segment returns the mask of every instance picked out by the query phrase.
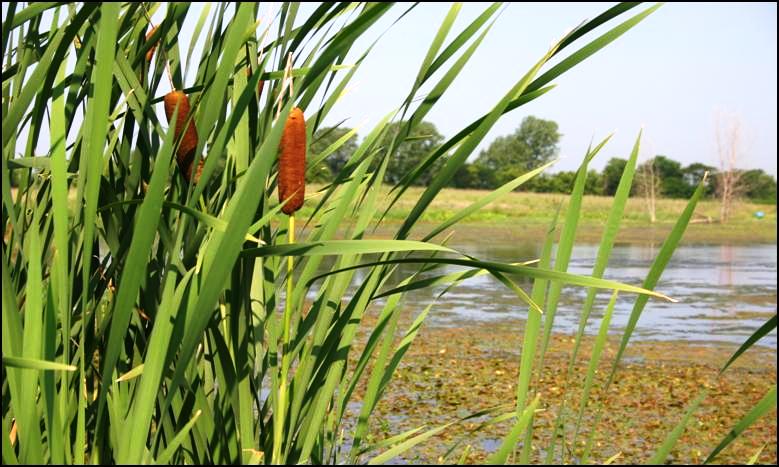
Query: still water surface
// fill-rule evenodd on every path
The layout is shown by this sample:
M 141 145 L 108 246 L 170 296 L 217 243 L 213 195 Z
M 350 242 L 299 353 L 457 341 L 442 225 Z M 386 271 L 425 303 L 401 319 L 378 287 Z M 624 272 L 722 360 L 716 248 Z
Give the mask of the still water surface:
M 741 343 L 777 311 L 777 247 L 769 245 L 699 245 L 679 246 L 666 268 L 656 289 L 678 300 L 676 304 L 650 298 L 633 335 L 634 340 L 681 340 L 702 343 L 726 342 Z M 427 322 L 437 326 L 463 325 L 471 320 L 499 322 L 508 319 L 524 319 L 527 310 L 511 291 L 490 276 L 484 274 L 463 282 L 440 299 L 431 312 Z M 634 285 L 641 285 L 659 249 L 659 245 L 615 245 L 604 277 Z M 485 242 L 451 245 L 459 250 L 484 260 L 511 262 L 525 261 L 539 256 L 541 247 L 532 243 L 495 243 Z M 574 333 L 578 327 L 580 309 L 586 295 L 586 289 L 572 286 L 564 288 L 553 327 L 557 333 Z M 578 245 L 573 251 L 569 272 L 590 276 L 598 249 L 598 245 Z M 623 293 L 618 300 L 609 332 L 620 335 L 628 320 L 636 295 Z M 409 292 L 403 304 L 409 312 L 417 313 L 423 310 L 444 287 Z M 599 293 L 586 330 L 587 334 L 596 334 L 610 294 L 609 290 Z M 776 348 L 777 335 L 775 330 L 760 341 L 760 345 Z M 405 265 L 398 277 L 407 277 L 416 269 Z M 463 268 L 446 266 L 444 273 L 454 272 Z M 531 284 L 527 281 L 518 283 L 529 293 Z M 358 272 L 353 283 L 359 284 L 365 278 Z M 443 274 L 440 269 L 429 275 Z

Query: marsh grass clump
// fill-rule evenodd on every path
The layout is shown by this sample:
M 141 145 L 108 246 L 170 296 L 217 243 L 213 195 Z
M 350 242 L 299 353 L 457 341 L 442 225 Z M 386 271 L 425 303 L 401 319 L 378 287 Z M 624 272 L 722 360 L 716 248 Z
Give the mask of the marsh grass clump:
M 430 206 L 503 115 L 553 91 L 554 81 L 643 21 L 659 7 L 624 2 L 577 26 L 521 71 L 511 60 L 494 62 L 517 80 L 487 111 L 430 151 L 385 197 L 380 192 L 386 169 L 399 144 L 415 131 L 474 55 L 504 6 L 493 3 L 464 25 L 457 20 L 462 5 L 454 3 L 436 30 L 405 99 L 387 112 L 347 155 L 333 182 L 314 192 L 304 210 L 307 138 L 328 119 L 368 55 L 378 53 L 366 35 L 383 31 L 383 18 L 401 22 L 418 4 L 327 2 L 310 9 L 293 3 L 206 3 L 198 13 L 192 4 L 10 2 L 4 10 L 2 122 L 3 258 L 3 450 L 3 463 L 254 464 L 384 463 L 453 425 L 480 416 L 497 417 L 514 425 L 490 461 L 504 463 L 525 435 L 525 449 L 556 449 L 532 444 L 533 415 L 539 404 L 531 355 L 543 324 L 552 327 L 554 301 L 562 285 L 613 292 L 637 300 L 634 324 L 647 300 L 669 299 L 653 289 L 665 263 L 654 266 L 643 285 L 623 283 L 566 271 L 578 217 L 566 212 L 557 257 L 524 258 L 522 263 L 503 263 L 466 255 L 446 245 L 438 236 L 545 170 L 540 166 L 449 214 L 420 241 L 417 228 Z M 489 273 L 529 308 L 517 397 L 482 415 L 458 417 L 440 426 L 419 427 L 373 443 L 367 437 L 377 406 L 433 305 L 419 312 L 407 328 L 399 319 L 407 292 L 424 287 L 454 288 L 462 280 Z M 158 47 L 165 64 L 150 70 L 147 61 L 126 58 L 150 47 L 143 32 L 160 7 L 167 39 Z M 437 161 L 441 166 L 398 225 L 382 216 Z M 264 72 L 267 99 L 257 102 L 258 85 L 240 86 L 248 63 Z M 691 215 L 686 208 L 660 255 L 667 262 Z M 308 158 L 312 168 L 343 147 L 353 133 Z M 580 211 L 584 169 L 568 204 Z M 358 422 L 350 424 L 347 413 L 356 401 L 360 389 Z M 390 241 L 370 237 L 377 227 L 392 229 Z M 208 176 L 208 183 L 171 183 L 176 171 L 188 181 Z M 152 110 L 163 100 L 167 128 Z M 394 287 L 401 263 L 413 269 Z M 176 42 L 191 30 L 190 44 L 203 44 L 187 48 Z M 359 330 L 369 335 L 364 346 L 354 346 Z M 19 188 L 12 194 L 8 181 L 19 173 Z M 455 273 L 437 275 L 444 266 L 463 268 Z M 48 138 L 51 147 L 38 152 L 40 138 Z M 305 228 L 295 237 L 295 214 Z M 377 310 L 375 326 L 362 319 Z M 552 252 L 550 233 L 543 251 Z M 520 285 L 533 281 L 530 294 Z

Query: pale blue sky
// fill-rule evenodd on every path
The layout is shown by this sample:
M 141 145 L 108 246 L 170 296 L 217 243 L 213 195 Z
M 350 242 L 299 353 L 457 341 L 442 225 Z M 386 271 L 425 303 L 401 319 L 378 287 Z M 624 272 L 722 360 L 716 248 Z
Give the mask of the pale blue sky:
M 616 135 L 592 165 L 600 170 L 610 157 L 627 155 L 640 128 L 644 125 L 646 145 L 643 157 L 657 152 L 687 163 L 698 161 L 716 166 L 715 121 L 717 112 L 738 115 L 745 131 L 743 167 L 760 167 L 775 176 L 777 171 L 777 4 L 671 4 L 665 5 L 600 52 L 553 82 L 558 87 L 539 99 L 503 117 L 488 136 L 483 147 L 496 136 L 512 132 L 527 114 L 557 121 L 561 130 L 560 154 L 562 159 L 555 169 L 576 169 L 592 137 L 599 139 L 616 129 Z M 428 116 L 445 136 L 450 136 L 475 117 L 489 110 L 565 30 L 604 11 L 610 4 L 576 4 L 509 4 L 477 52 L 440 103 Z M 348 117 L 356 123 L 367 117 L 373 121 L 402 100 L 449 5 L 424 3 L 387 33 L 355 76 L 356 88 L 340 102 L 329 120 L 335 122 Z M 483 9 L 485 5 L 465 4 L 455 27 L 460 29 Z M 621 21 L 645 7 L 640 6 L 623 17 Z
M 761 168 L 777 176 L 777 7 L 775 3 L 701 4 L 669 3 L 592 57 L 553 82 L 557 87 L 537 100 L 502 117 L 478 149 L 484 148 L 497 136 L 512 132 L 527 114 L 556 121 L 563 136 L 560 142 L 560 161 L 552 170 L 575 170 L 590 142 L 616 130 L 614 138 L 590 165 L 600 170 L 611 157 L 626 157 L 641 126 L 645 127 L 642 160 L 660 153 L 687 164 L 696 161 L 718 166 L 715 137 L 716 114 L 737 115 L 745 132 L 741 168 Z M 612 4 L 573 3 L 508 3 L 478 51 L 428 117 L 445 136 L 450 136 L 477 117 L 487 112 L 565 31 L 609 8 Z M 423 3 L 389 30 L 357 72 L 348 91 L 324 122 L 332 124 L 348 118 L 347 126 L 365 122 L 360 134 L 365 135 L 376 121 L 403 101 L 434 35 L 451 4 Z M 402 3 L 378 22 L 353 48 L 352 61 L 406 9 Z M 564 56 L 648 6 L 642 5 L 593 32 L 560 55 Z M 451 34 L 452 38 L 487 6 L 465 3 Z M 185 51 L 203 4 L 194 4 L 179 38 Z M 261 16 L 277 13 L 279 3 L 261 3 Z M 300 22 L 315 5 L 304 4 L 301 8 Z M 38 143 L 38 152 L 47 152 L 45 136 Z M 153 17 L 158 23 L 165 9 L 164 5 Z M 197 46 L 193 57 L 201 56 Z M 164 84 L 158 92 L 168 92 Z

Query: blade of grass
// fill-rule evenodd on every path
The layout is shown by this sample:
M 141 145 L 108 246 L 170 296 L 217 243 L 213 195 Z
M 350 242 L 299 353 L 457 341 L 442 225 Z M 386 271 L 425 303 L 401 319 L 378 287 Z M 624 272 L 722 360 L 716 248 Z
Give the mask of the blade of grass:
M 253 257 L 278 256 L 312 256 L 379 253 L 403 251 L 436 251 L 452 253 L 456 253 L 455 250 L 434 244 L 425 242 L 401 240 L 327 240 L 314 242 L 300 242 L 289 244 L 272 245 L 255 248 L 244 249 L 241 255 Z
M 187 436 L 192 428 L 200 417 L 202 413 L 199 409 L 191 419 L 179 432 L 171 441 L 167 448 L 165 450 L 155 461 L 156 464 L 164 465 L 169 463 L 172 456 Z
M 547 54 L 538 61 L 514 86 L 498 103 L 488 115 L 457 149 L 423 193 L 396 234 L 396 239 L 406 239 L 412 227 L 442 188 L 449 182 L 456 172 L 504 112 L 512 100 L 516 99 L 523 93 L 530 82 L 536 74 L 551 56 L 556 46 L 553 46 Z
M 39 360 L 42 352 L 42 332 L 43 310 L 42 295 L 43 291 L 42 282 L 42 261 L 40 241 L 39 223 L 42 210 L 35 209 L 33 222 L 26 233 L 26 255 L 27 269 L 26 300 L 24 311 L 24 323 L 22 339 L 23 344 L 21 357 L 29 361 Z M 44 451 L 37 412 L 38 371 L 25 371 L 20 373 L 21 387 L 21 399 L 17 407 L 25 409 L 16 413 L 20 442 L 20 461 L 24 463 L 42 463 L 44 459 L 43 455 Z
M 535 359 L 542 315 L 538 313 L 532 313 L 529 309 L 521 350 L 517 390 L 516 413 L 519 414 L 526 408 L 527 398 L 533 373 L 533 364 Z M 559 203 L 545 236 L 539 263 L 539 268 L 548 268 L 551 262 L 552 251 L 560 210 Z M 539 306 L 543 307 L 548 285 L 548 279 L 535 279 L 530 295 Z M 529 464 L 529 458 L 532 447 L 533 418 L 529 422 L 520 456 L 519 463 Z
M 409 449 L 439 433 L 454 423 L 454 422 L 434 428 L 405 441 L 377 456 L 368 461 L 368 465 L 384 465 L 396 457 Z
M 739 348 L 731 357 L 719 372 L 720 375 L 743 353 L 754 345 L 759 340 L 777 327 L 777 315 L 775 315 L 771 318 L 752 334 Z
M 641 131 L 634 144 L 633 149 L 624 169 L 605 225 L 592 274 L 593 277 L 602 277 L 609 260 L 624 213 L 625 206 L 630 193 L 640 146 Z M 580 344 L 596 295 L 596 289 L 590 289 L 585 299 L 570 363 L 568 373 L 570 374 L 577 357 Z
M 155 238 L 158 224 L 161 218 L 164 190 L 167 185 L 173 150 L 174 129 L 170 128 L 154 166 L 148 190 L 139 210 L 128 254 L 128 261 L 122 273 L 115 302 L 102 370 L 102 385 L 104 392 L 114 378 L 113 372 L 123 346 L 122 342 L 126 333 L 142 281 L 146 275 L 149 259 L 147 255 Z M 120 450 L 118 458 L 122 459 L 124 453 Z M 173 114 L 177 115 L 178 109 Z
M 500 197 L 514 190 L 558 161 L 554 160 L 522 175 L 496 189 L 487 195 L 451 216 L 444 222 L 436 227 L 421 240 L 428 241 L 443 231 L 459 222 L 466 217 L 474 213 Z
M 759 418 L 776 407 L 777 403 L 777 389 L 775 384 L 764 396 L 733 428 L 712 451 L 707 457 L 703 464 L 708 464 L 724 449 L 744 431 L 750 426 Z
M 59 362 L 49 361 L 32 358 L 17 357 L 7 356 L 3 356 L 3 362 L 5 366 L 23 369 L 40 370 L 74 371 L 78 368 L 72 365 L 67 365 Z
M 602 319 L 601 325 L 592 351 L 579 405 L 579 410 L 574 430 L 573 445 L 575 445 L 583 416 L 588 403 L 590 393 L 603 350 L 607 340 L 609 327 L 618 295 L 618 292 L 614 291 Z
M 674 302 L 675 300 L 659 292 L 610 280 L 601 279 L 539 268 L 506 264 L 502 263 L 470 259 L 442 258 L 404 258 L 365 263 L 323 273 L 309 280 L 309 284 L 328 276 L 356 269 L 365 268 L 385 264 L 412 264 L 416 263 L 445 264 L 457 265 L 515 275 L 560 282 L 566 284 L 615 290 L 651 296 Z
M 692 415 L 697 409 L 706 396 L 708 391 L 704 388 L 690 405 L 687 411 L 680 421 L 670 433 L 667 436 L 661 445 L 649 460 L 647 464 L 656 465 L 665 464 L 668 456 L 686 427 Z
M 666 239 L 656 257 L 649 271 L 643 284 L 643 288 L 651 290 L 655 287 L 662 273 L 670 260 L 672 255 L 679 243 L 692 216 L 705 187 L 707 175 L 704 175 L 684 210 L 678 219 L 669 235 Z M 647 296 L 637 296 L 627 324 L 607 382 L 604 387 L 608 388 L 613 380 L 618 365 L 632 335 L 634 329 L 648 300 Z
M 653 6 L 630 18 L 589 43 L 566 58 L 533 81 L 527 88 L 527 92 L 532 92 L 539 89 L 554 79 L 591 56 L 598 51 L 631 29 L 660 7 L 663 3 L 658 3 Z M 567 46 L 580 36 L 577 31 L 573 31 L 569 36 L 564 39 L 561 44 Z
M 563 272 L 567 271 L 572 253 L 580 215 L 587 175 L 588 164 L 600 151 L 610 139 L 612 135 L 605 137 L 595 148 L 588 148 L 584 160 L 580 166 L 570 195 L 566 214 L 555 257 L 554 267 L 556 271 Z M 544 319 L 544 330 L 539 358 L 538 368 L 543 368 L 543 363 L 550 339 L 559 300 L 562 289 L 562 282 L 553 282 L 550 286 L 546 302 L 546 313 Z
M 501 465 L 506 463 L 509 455 L 514 449 L 522 433 L 526 430 L 539 403 L 541 394 L 537 394 L 533 401 L 524 409 L 509 433 L 503 440 L 499 449 L 488 458 L 487 463 L 494 465 Z

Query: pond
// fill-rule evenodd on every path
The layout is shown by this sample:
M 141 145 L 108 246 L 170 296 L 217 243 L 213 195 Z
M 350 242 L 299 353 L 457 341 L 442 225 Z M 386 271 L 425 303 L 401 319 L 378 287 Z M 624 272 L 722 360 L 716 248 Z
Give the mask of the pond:
M 775 313 L 777 308 L 777 247 L 771 244 L 749 245 L 682 245 L 678 247 L 655 289 L 680 301 L 672 304 L 655 298 L 649 300 L 634 331 L 633 340 L 681 340 L 699 343 L 718 342 L 741 343 Z M 494 321 L 523 319 L 528 310 L 509 289 L 488 274 L 466 280 L 443 296 L 433 308 L 428 319 L 430 326 L 461 326 L 469 321 Z M 621 244 L 614 247 L 605 278 L 633 285 L 641 285 L 661 245 L 639 244 Z M 456 249 L 484 260 L 508 262 L 525 261 L 540 256 L 540 245 L 533 243 L 471 243 L 451 245 Z M 554 332 L 574 334 L 578 326 L 580 309 L 586 295 L 586 288 L 565 286 L 563 290 L 555 320 Z M 579 245 L 574 248 L 569 268 L 572 273 L 590 275 L 598 250 L 598 245 Z M 619 297 L 613 316 L 610 333 L 622 333 L 637 295 L 624 293 Z M 416 313 L 424 309 L 444 287 L 411 291 L 403 302 L 407 310 Z M 586 331 L 589 335 L 596 333 L 611 293 L 604 291 L 598 294 Z M 776 348 L 776 330 L 760 340 L 758 344 Z M 396 277 L 406 277 L 415 271 L 414 265 L 404 266 Z M 529 294 L 531 282 L 518 282 Z M 359 284 L 364 277 L 358 272 L 352 284 Z M 454 272 L 461 268 L 446 266 L 444 272 Z M 427 276 L 442 274 L 440 269 Z

